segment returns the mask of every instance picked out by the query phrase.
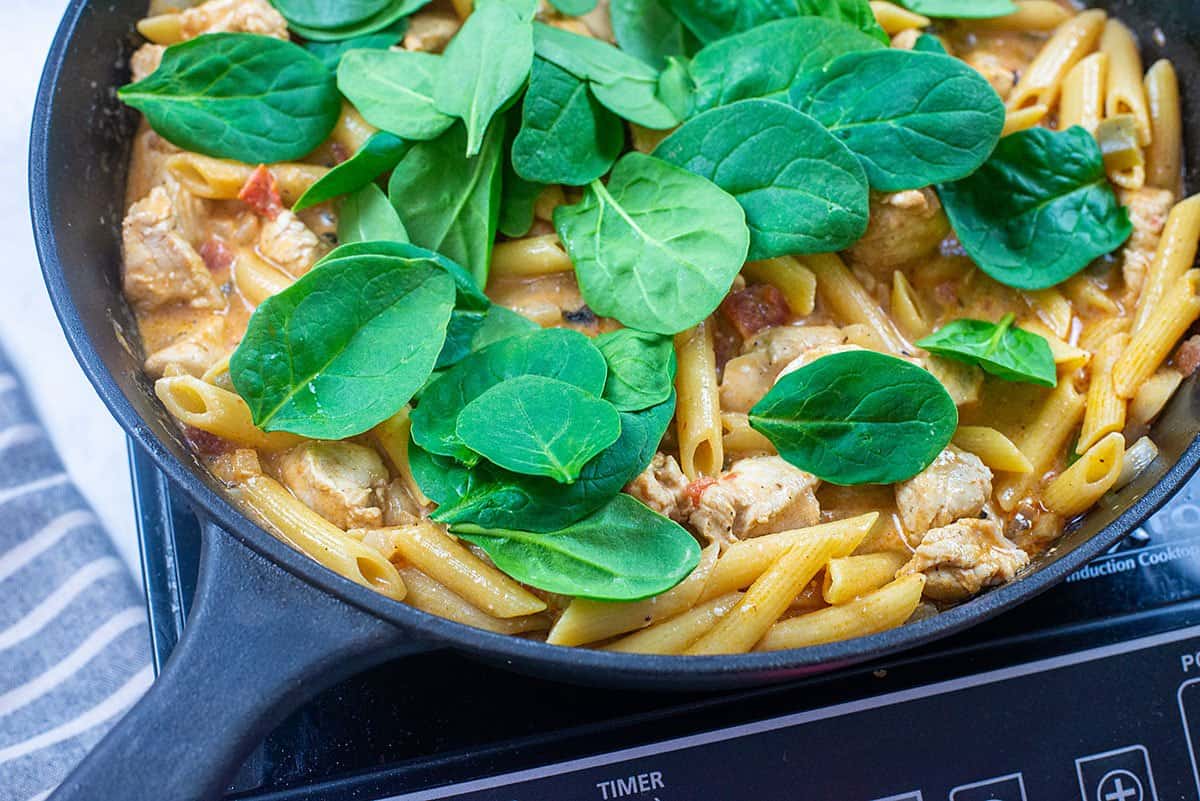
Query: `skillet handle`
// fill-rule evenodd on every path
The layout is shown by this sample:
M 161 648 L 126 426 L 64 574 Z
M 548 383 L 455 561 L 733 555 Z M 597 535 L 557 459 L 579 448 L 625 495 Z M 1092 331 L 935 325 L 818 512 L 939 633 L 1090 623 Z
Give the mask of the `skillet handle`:
M 316 693 L 353 673 L 408 652 L 426 650 L 426 645 L 406 640 L 404 631 L 301 581 L 212 524 L 205 523 L 197 591 L 183 636 L 151 688 L 50 797 L 52 801 L 206 801 L 219 798 L 246 755 L 287 715 Z

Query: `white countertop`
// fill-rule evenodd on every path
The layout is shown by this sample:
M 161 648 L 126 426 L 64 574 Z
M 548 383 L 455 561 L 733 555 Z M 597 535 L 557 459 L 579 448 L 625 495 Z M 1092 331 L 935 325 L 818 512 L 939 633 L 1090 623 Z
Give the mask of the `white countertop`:
M 95 394 L 66 345 L 45 291 L 33 243 L 27 196 L 27 156 L 31 111 L 41 70 L 51 40 L 66 4 L 65 0 L 4 0 L 5 47 L 0 48 L 0 73 L 6 77 L 0 90 L 0 197 L 0 215 L 12 237 L 5 250 L 3 287 L 0 291 L 0 343 L 16 367 L 70 474 L 106 525 L 119 550 L 135 575 L 139 575 L 136 535 L 124 435 Z

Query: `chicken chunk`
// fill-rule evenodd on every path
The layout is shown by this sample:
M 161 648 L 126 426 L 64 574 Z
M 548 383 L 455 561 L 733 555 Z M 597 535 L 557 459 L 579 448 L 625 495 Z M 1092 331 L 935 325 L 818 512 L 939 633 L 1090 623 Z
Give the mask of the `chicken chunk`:
M 217 314 L 208 314 L 195 324 L 185 327 L 175 341 L 151 354 L 143 365 L 146 372 L 152 379 L 162 377 L 169 369 L 199 377 L 225 354 L 222 343 L 224 332 L 224 316 Z
M 639 500 L 655 511 L 674 520 L 682 522 L 687 519 L 688 507 L 686 492 L 689 482 L 674 457 L 660 452 L 655 454 L 650 465 L 626 486 L 624 491 Z
M 730 360 L 725 364 L 720 391 L 721 409 L 731 412 L 746 412 L 758 402 L 774 383 L 781 370 L 804 353 L 815 348 L 843 344 L 845 339 L 840 329 L 830 326 L 780 326 L 764 330 L 745 343 L 742 354 Z
M 144 309 L 151 309 L 174 303 L 185 303 L 195 308 L 223 308 L 227 302 L 200 256 L 179 229 L 170 195 L 163 187 L 155 187 L 146 197 L 132 205 L 123 223 L 123 239 L 125 254 L 124 286 L 126 295 L 134 305 Z
M 411 524 L 426 516 L 428 510 L 416 499 L 403 480 L 395 479 L 388 484 L 382 493 L 384 502 L 383 511 L 383 521 L 386 526 L 395 526 Z
M 930 529 L 946 525 L 962 518 L 974 518 L 980 513 L 991 494 L 992 473 L 977 456 L 951 445 L 941 452 L 927 468 L 914 477 L 895 486 L 896 501 L 904 528 L 910 536 L 918 537 Z
M 435 53 L 442 52 L 461 26 L 462 22 L 452 11 L 441 9 L 424 9 L 409 17 L 409 25 L 403 40 L 403 46 L 405 50 Z
M 845 253 L 853 263 L 890 279 L 894 269 L 932 255 L 950 232 L 950 225 L 936 194 L 930 187 L 887 194 L 872 193 L 869 223 L 865 235 Z
M 1174 194 L 1168 190 L 1146 187 L 1141 189 L 1120 191 L 1120 201 L 1128 209 L 1134 231 L 1124 247 L 1122 271 L 1128 300 L 1136 300 L 1142 289 L 1149 268 L 1153 260 L 1170 210 L 1174 201 Z
M 1015 85 L 1018 75 L 1018 71 L 1011 63 L 991 52 L 982 50 L 976 50 L 967 55 L 965 59 L 966 63 L 982 75 L 1002 99 L 1006 99 Z
M 344 441 L 307 441 L 282 455 L 279 465 L 280 479 L 301 501 L 330 522 L 343 529 L 380 527 L 383 523 L 384 513 L 379 500 L 388 481 L 388 473 L 379 455 L 368 447 Z
M 140 81 L 154 72 L 160 65 L 166 47 L 162 45 L 147 43 L 138 48 L 131 56 L 130 61 L 131 77 L 134 82 Z
M 210 0 L 187 10 L 181 13 L 181 34 L 183 39 L 190 39 L 206 33 L 227 32 L 240 32 L 264 35 L 285 40 L 289 39 L 286 19 L 266 0 Z
M 900 568 L 896 577 L 923 572 L 927 579 L 924 591 L 926 597 L 943 602 L 961 601 L 972 596 L 985 587 L 999 585 L 1011 580 L 1017 572 L 1029 563 L 1028 555 L 1002 535 L 999 522 L 995 520 L 966 519 L 928 531 L 910 561 Z
M 690 487 L 688 494 L 696 497 L 687 522 L 710 542 L 718 542 L 723 549 L 736 541 L 775 532 L 812 525 L 819 521 L 820 509 L 815 494 L 819 479 L 793 466 L 778 456 L 759 456 L 739 460 L 717 479 L 696 485 L 694 493 Z
M 327 249 L 321 239 L 290 211 L 282 211 L 273 219 L 264 220 L 259 236 L 258 249 L 261 255 L 288 273 L 297 277 L 307 272 L 325 253 Z

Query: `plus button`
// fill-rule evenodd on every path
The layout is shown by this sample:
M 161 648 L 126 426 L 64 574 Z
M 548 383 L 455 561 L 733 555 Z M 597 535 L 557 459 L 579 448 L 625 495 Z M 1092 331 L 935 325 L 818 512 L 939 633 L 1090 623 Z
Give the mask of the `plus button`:
M 1099 785 L 1097 795 L 1097 801 L 1143 801 L 1144 796 L 1142 784 L 1138 777 L 1129 771 L 1121 770 L 1114 770 L 1104 776 Z

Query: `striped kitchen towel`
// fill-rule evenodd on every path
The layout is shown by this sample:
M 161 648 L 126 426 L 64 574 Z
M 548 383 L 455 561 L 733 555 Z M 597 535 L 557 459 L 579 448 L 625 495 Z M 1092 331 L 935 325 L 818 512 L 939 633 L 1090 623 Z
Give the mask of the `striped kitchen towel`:
M 66 474 L 63 465 L 39 423 L 5 355 L 0 351 L 0 752 L 0 801 L 30 801 L 45 797 L 149 685 L 152 679 L 146 611 L 143 599 L 100 524 Z

